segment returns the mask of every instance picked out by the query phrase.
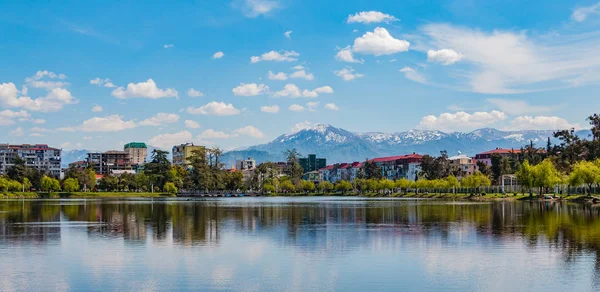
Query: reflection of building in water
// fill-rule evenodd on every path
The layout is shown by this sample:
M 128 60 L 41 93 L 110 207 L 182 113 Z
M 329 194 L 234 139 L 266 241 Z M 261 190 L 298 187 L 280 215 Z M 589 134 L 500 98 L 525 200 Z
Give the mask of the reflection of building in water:
M 185 205 L 176 205 L 176 214 L 182 214 L 173 219 L 172 227 L 173 241 L 178 244 L 189 246 L 210 243 L 218 243 L 219 237 L 220 219 L 226 220 L 227 214 L 220 215 L 225 210 L 205 205 L 185 204 Z

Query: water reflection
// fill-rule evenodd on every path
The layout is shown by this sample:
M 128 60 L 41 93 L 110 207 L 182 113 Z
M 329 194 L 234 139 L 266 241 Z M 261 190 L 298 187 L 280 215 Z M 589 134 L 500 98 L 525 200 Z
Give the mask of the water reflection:
M 14 288 L 26 290 L 89 289 L 88 282 L 110 289 L 187 290 L 206 289 L 247 290 L 338 290 L 391 289 L 425 290 L 442 288 L 452 290 L 542 290 L 564 288 L 580 288 L 587 290 L 600 288 L 600 208 L 582 205 L 535 202 L 466 203 L 431 201 L 343 199 L 336 198 L 233 198 L 225 200 L 195 201 L 171 200 L 155 201 L 99 200 L 62 201 L 54 200 L 0 201 L 0 269 L 11 271 L 8 278 L 0 281 L 0 291 Z M 19 281 L 33 269 L 48 277 L 38 282 Z M 29 264 L 18 261 L 25 257 L 30 258 Z M 541 278 L 528 277 L 532 272 Z M 65 275 L 55 274 L 63 268 Z

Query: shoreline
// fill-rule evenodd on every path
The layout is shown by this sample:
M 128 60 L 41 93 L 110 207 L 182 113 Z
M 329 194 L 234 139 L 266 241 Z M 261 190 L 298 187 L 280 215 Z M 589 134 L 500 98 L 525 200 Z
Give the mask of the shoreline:
M 355 193 L 279 193 L 275 194 L 271 193 L 260 196 L 246 196 L 249 197 L 316 197 L 327 196 L 350 197 L 377 198 L 391 198 L 449 200 L 472 201 L 535 201 L 566 202 L 592 204 L 600 204 L 600 198 L 594 196 L 590 197 L 586 195 L 559 195 L 555 197 L 540 197 L 536 195 L 531 196 L 528 194 L 498 194 L 500 193 L 482 195 L 441 193 L 398 193 L 390 194 L 368 193 L 359 194 Z M 69 193 L 63 192 L 50 193 L 24 192 L 10 192 L 6 193 L 0 193 L 0 199 L 83 199 L 122 198 L 215 198 L 218 196 L 178 196 L 173 194 L 163 193 L 137 192 L 73 192 Z M 227 196 L 219 196 L 218 197 L 224 198 Z

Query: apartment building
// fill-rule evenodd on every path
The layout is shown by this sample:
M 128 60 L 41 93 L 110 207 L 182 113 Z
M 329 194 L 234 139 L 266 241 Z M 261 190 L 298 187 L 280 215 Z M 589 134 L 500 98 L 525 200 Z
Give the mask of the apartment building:
M 147 157 L 148 153 L 146 144 L 142 142 L 131 142 L 124 145 L 124 151 L 128 153 L 129 153 L 132 165 L 136 165 L 139 166 L 144 165 L 147 161 Z
M 414 153 L 409 155 L 397 156 L 384 157 L 372 159 L 369 161 L 374 163 L 381 169 L 383 177 L 388 179 L 393 180 L 404 178 L 410 180 L 416 180 L 417 176 L 421 169 L 422 155 Z
M 190 164 L 190 158 L 193 154 L 194 151 L 199 150 L 203 150 L 206 148 L 203 146 L 197 146 L 192 143 L 187 143 L 179 145 L 173 146 L 172 151 L 172 160 L 173 164 L 185 167 Z
M 474 173 L 476 168 L 476 164 L 474 159 L 466 155 L 459 152 L 458 155 L 454 156 L 448 158 L 450 165 L 458 169 L 462 172 L 463 175 L 470 175 Z
M 114 170 L 131 170 L 132 166 L 130 154 L 128 152 L 115 150 L 103 152 L 94 152 L 88 153 L 87 161 L 86 161 L 88 165 L 92 165 L 96 173 L 101 175 L 108 174 L 112 174 Z
M 249 157 L 249 158 L 242 160 L 236 160 L 235 163 L 235 168 L 238 170 L 246 170 L 253 169 L 256 167 L 256 163 L 254 159 Z
M 317 171 L 322 168 L 326 167 L 326 159 L 324 158 L 318 158 L 317 159 L 316 154 L 310 154 L 305 158 L 301 158 L 299 159 L 299 163 L 302 167 L 305 173 L 313 171 Z
M 5 174 L 8 169 L 13 166 L 16 158 L 19 158 L 25 161 L 25 166 L 38 169 L 40 171 L 55 177 L 60 177 L 61 173 L 61 149 L 50 147 L 45 144 L 22 144 L 18 145 L 4 144 L 0 144 L 0 173 Z
M 486 165 L 491 166 L 492 164 L 491 160 L 493 155 L 498 155 L 503 158 L 508 158 L 512 155 L 516 154 L 518 152 L 513 149 L 496 148 L 496 149 L 480 153 L 475 155 L 475 161 L 481 161 L 486 164 Z

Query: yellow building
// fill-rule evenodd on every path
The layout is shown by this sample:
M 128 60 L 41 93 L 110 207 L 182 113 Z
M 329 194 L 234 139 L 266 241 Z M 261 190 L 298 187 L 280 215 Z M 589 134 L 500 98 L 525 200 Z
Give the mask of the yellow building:
M 190 161 L 189 160 L 195 150 L 202 150 L 206 148 L 203 146 L 197 146 L 192 143 L 184 143 L 186 144 L 177 145 L 172 148 L 173 165 L 177 165 L 185 167 L 185 166 L 189 165 Z

